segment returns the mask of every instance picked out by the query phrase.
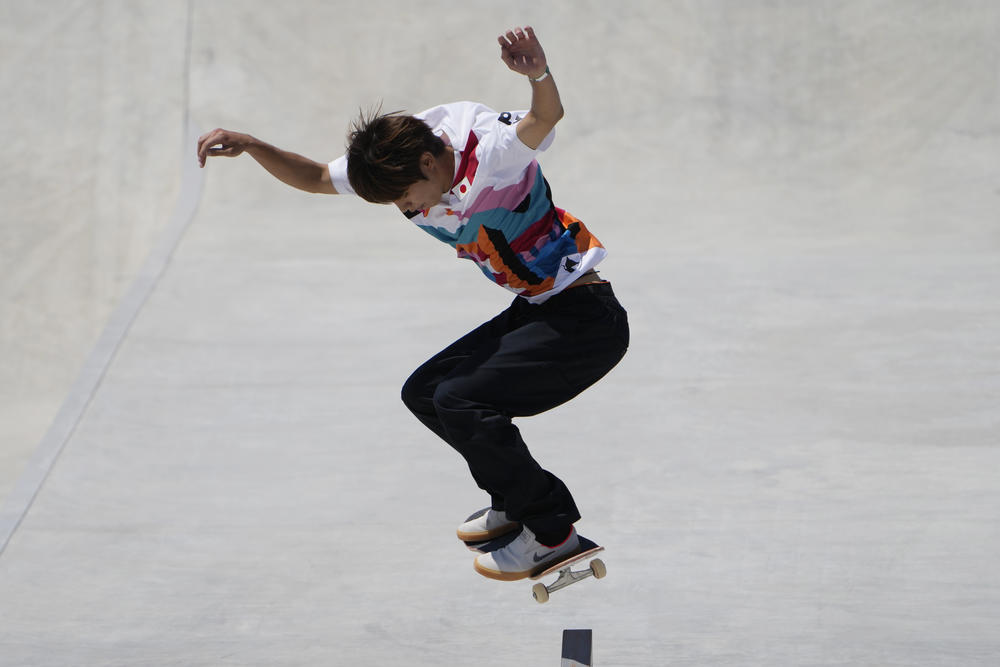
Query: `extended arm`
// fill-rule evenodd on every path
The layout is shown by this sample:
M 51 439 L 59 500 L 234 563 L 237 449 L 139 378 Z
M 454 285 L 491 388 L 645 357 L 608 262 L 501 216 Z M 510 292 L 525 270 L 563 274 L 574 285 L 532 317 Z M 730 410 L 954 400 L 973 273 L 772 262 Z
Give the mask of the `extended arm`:
M 198 141 L 198 155 L 200 166 L 204 167 L 208 156 L 235 157 L 246 152 L 272 175 L 290 186 L 313 193 L 338 194 L 331 181 L 327 165 L 312 160 L 301 155 L 280 149 L 249 135 L 221 129 L 216 129 L 200 137 Z
M 553 78 L 548 68 L 545 55 L 531 27 L 516 28 L 497 38 L 501 47 L 501 59 L 513 71 L 527 76 L 531 82 L 532 92 L 531 108 L 526 116 L 518 124 L 516 129 L 518 137 L 525 145 L 533 149 L 537 148 L 564 114 L 559 93 Z

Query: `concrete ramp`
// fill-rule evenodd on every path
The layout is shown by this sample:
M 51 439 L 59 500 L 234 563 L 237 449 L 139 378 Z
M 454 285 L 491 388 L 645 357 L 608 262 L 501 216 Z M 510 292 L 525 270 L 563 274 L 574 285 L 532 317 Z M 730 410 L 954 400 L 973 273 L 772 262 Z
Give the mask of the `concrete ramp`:
M 53 331 L 35 311 L 60 312 L 67 361 L 20 367 L 4 397 L 30 376 L 46 378 L 31 429 L 6 409 L 0 473 L 0 665 L 557 665 L 564 628 L 591 628 L 593 665 L 993 665 L 999 656 L 1000 487 L 1000 7 L 991 2 L 685 2 L 404 4 L 252 1 L 177 4 L 65 2 L 54 12 L 4 5 L 4 44 L 18 45 L 0 73 L 17 90 L 31 90 L 33 72 L 46 72 L 47 88 L 79 93 L 0 112 L 23 172 L 3 168 L 3 372 Z M 397 397 L 402 380 L 423 360 L 505 306 L 510 298 L 391 208 L 291 191 L 245 157 L 192 171 L 196 130 L 230 126 L 323 161 L 337 155 L 359 106 L 416 111 L 442 101 L 476 99 L 500 109 L 525 106 L 529 87 L 498 60 L 495 36 L 515 23 L 535 26 L 568 110 L 543 164 L 559 205 L 580 216 L 611 251 L 602 269 L 631 315 L 632 350 L 612 375 L 565 407 L 519 423 L 532 452 L 570 484 L 584 515 L 579 531 L 606 546 L 607 578 L 582 582 L 537 605 L 528 584 L 479 578 L 453 528 L 485 501 L 455 454 L 411 418 Z M 101 296 L 101 325 L 74 339 L 77 283 L 68 277 L 37 293 L 26 288 L 68 270 L 55 248 L 95 248 L 77 259 L 77 280 L 111 272 L 121 280 Z M 46 133 L 28 117 L 59 119 L 59 103 L 90 119 Z M 132 247 L 109 219 L 148 221 L 149 238 Z M 95 150 L 100 160 L 77 160 L 66 146 Z M 67 202 L 59 216 L 38 201 Z M 25 227 L 43 209 L 47 226 Z

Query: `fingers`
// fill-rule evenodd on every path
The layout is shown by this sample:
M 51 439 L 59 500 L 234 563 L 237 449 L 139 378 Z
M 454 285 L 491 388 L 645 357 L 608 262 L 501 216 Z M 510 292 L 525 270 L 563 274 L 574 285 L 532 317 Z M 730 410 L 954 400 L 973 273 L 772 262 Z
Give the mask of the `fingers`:
M 532 27 L 527 26 L 523 28 L 516 27 L 509 30 L 498 38 L 501 47 L 508 48 L 515 45 L 521 47 L 528 46 L 533 42 L 538 42 Z
M 200 167 L 204 167 L 208 156 L 220 156 L 234 157 L 243 152 L 243 146 L 239 145 L 234 134 L 220 128 L 218 128 L 199 137 L 198 142 L 197 153 Z
M 531 25 L 522 28 L 516 26 L 497 38 L 501 48 L 501 59 L 510 69 L 523 74 L 535 69 L 544 57 L 541 47 Z
M 197 154 L 200 166 L 204 168 L 209 151 L 213 146 L 220 143 L 219 136 L 223 131 L 220 129 L 216 129 L 208 133 L 201 135 L 198 140 L 197 149 Z
M 513 60 L 509 47 L 509 43 L 503 35 L 502 35 L 498 37 L 498 42 L 501 47 L 501 58 L 508 66 L 512 64 Z

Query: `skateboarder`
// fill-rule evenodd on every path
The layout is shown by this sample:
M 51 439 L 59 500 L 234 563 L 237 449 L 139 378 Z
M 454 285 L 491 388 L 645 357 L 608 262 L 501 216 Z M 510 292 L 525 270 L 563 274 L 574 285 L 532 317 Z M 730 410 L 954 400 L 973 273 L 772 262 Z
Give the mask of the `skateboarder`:
M 528 79 L 531 90 L 530 110 L 499 113 L 478 103 L 464 102 L 441 105 L 412 116 L 399 113 L 364 115 L 353 125 L 346 154 L 325 165 L 275 147 L 246 134 L 217 129 L 199 138 L 198 157 L 202 167 L 210 156 L 234 157 L 246 152 L 279 180 L 308 192 L 357 195 L 372 203 L 394 203 L 413 223 L 456 249 L 458 257 L 473 260 L 487 278 L 517 295 L 508 309 L 452 344 L 418 368 L 404 384 L 401 398 L 412 414 L 463 456 L 477 484 L 490 495 L 491 506 L 459 526 L 458 537 L 469 542 L 521 531 L 508 546 L 476 557 L 475 569 L 485 576 L 508 580 L 524 578 L 544 564 L 558 561 L 578 549 L 579 539 L 573 525 L 581 517 L 566 484 L 535 462 L 512 419 L 544 412 L 571 399 L 607 373 L 625 354 L 629 337 L 627 317 L 609 285 L 595 270 L 607 252 L 581 221 L 553 204 L 552 193 L 535 158 L 553 142 L 554 127 L 564 114 L 560 97 L 541 45 L 530 27 L 512 29 L 499 38 L 503 63 Z M 587 435 L 567 423 L 564 441 L 580 452 L 588 444 Z

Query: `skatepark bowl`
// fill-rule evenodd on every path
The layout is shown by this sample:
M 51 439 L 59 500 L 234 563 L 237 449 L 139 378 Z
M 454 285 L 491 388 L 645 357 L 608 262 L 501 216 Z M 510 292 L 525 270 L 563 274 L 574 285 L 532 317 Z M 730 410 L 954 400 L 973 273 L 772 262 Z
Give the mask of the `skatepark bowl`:
M 3 160 L 0 202 L 0 665 L 556 665 L 560 660 L 601 665 L 1000 665 L 1000 436 L 1000 5 L 992 0 L 776 1 L 704 0 L 444 2 L 52 0 L 0 3 Z M 477 575 L 454 527 L 485 501 L 457 455 L 414 420 L 399 400 L 400 384 L 421 362 L 507 305 L 512 297 L 389 207 L 293 191 L 245 156 L 196 165 L 195 138 L 215 126 L 243 131 L 321 162 L 337 158 L 359 108 L 417 111 L 448 101 L 477 100 L 499 111 L 529 108 L 532 87 L 500 62 L 496 36 L 515 24 L 535 27 L 566 109 L 553 145 L 539 157 L 557 204 L 583 220 L 610 252 L 600 268 L 629 312 L 632 340 L 628 355 L 605 379 L 562 407 L 517 423 L 534 456 L 568 483 L 583 514 L 579 531 L 603 545 L 607 573 L 533 602 L 530 582 L 496 582 Z

